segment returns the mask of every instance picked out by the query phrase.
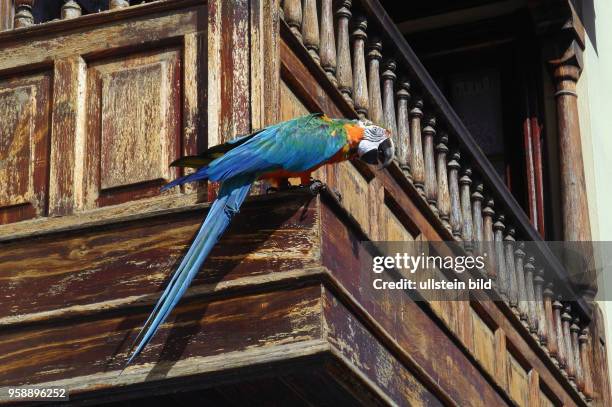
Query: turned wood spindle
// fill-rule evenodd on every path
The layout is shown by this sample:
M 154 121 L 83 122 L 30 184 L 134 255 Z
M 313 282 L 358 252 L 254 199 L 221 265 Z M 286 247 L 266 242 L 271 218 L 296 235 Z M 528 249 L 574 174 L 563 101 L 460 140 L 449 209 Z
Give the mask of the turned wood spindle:
M 336 39 L 337 61 L 336 73 L 337 85 L 345 100 L 353 107 L 352 91 L 353 81 L 353 75 L 350 51 L 349 28 L 349 20 L 351 16 L 351 0 L 345 0 L 340 2 L 340 6 L 336 12 L 337 20 L 337 35 Z
M 535 269 L 534 262 L 535 264 L 535 259 L 533 256 L 529 256 L 524 265 L 524 269 L 526 292 L 527 317 L 527 321 L 529 329 L 532 334 L 537 335 L 538 329 L 538 315 L 534 283 Z
M 557 338 L 556 321 L 555 312 L 553 306 L 554 301 L 553 300 L 554 295 L 552 283 L 548 283 L 543 292 L 545 316 L 545 327 L 547 335 L 547 346 L 550 356 L 558 362 L 559 360 L 558 342 Z
M 290 28 L 293 34 L 302 42 L 301 28 L 302 24 L 302 9 L 301 0 L 284 0 L 283 11 L 284 18 L 287 24 Z
M 396 120 L 395 95 L 395 86 L 396 76 L 395 71 L 397 67 L 396 62 L 392 59 L 387 59 L 384 64 L 382 76 L 383 84 L 383 104 L 384 122 L 383 120 L 384 127 L 390 131 L 396 148 L 395 157 L 397 161 L 399 156 L 398 146 L 400 143 L 398 137 L 398 132 Z
M 506 266 L 506 273 L 508 292 L 508 299 L 510 307 L 516 312 L 518 313 L 518 295 L 516 273 L 516 268 L 514 259 L 515 231 L 514 227 L 509 227 L 506 235 L 504 239 Z
M 398 145 L 394 146 L 396 147 L 399 165 L 411 181 L 412 177 L 410 169 L 410 155 L 411 151 L 410 146 L 410 121 L 408 104 L 410 99 L 410 83 L 406 78 L 402 78 L 399 83 L 399 89 L 397 92 L 398 103 L 397 112 Z
M 495 213 L 494 208 L 494 199 L 488 198 L 485 203 L 484 209 L 482 210 L 483 220 L 483 255 L 485 258 L 487 276 L 497 284 L 496 280 L 497 276 L 495 260 L 494 241 L 495 243 L 494 230 L 493 226 Z
M 471 196 L 472 206 L 473 233 L 474 249 L 474 253 L 482 253 L 482 244 L 484 240 L 483 220 L 482 205 L 484 198 L 483 191 L 484 193 L 484 185 L 480 182 L 475 185 L 474 191 Z
M 302 19 L 301 30 L 303 43 L 313 59 L 319 63 L 320 63 L 320 58 L 318 53 L 320 44 L 318 19 L 317 10 L 317 4 L 316 0 L 303 0 Z
M 593 399 L 593 389 L 592 372 L 590 363 L 589 340 L 589 332 L 588 328 L 584 328 L 581 332 L 581 334 L 578 339 L 579 341 L 580 358 L 582 363 L 583 377 L 584 382 L 583 387 L 581 390 L 588 402 Z
M 562 314 L 562 310 L 563 306 L 559 299 L 556 299 L 552 304 L 553 311 L 554 317 L 555 329 L 555 333 L 557 341 L 557 359 L 559 363 L 560 368 L 565 371 L 567 364 L 567 360 L 566 353 L 567 349 L 565 344 L 565 340 L 563 330 Z
M 70 19 L 80 17 L 82 14 L 82 10 L 80 6 L 76 1 L 72 0 L 65 0 L 65 1 L 61 9 L 61 19 Z
M 425 196 L 430 206 L 434 213 L 438 213 L 437 204 L 437 192 L 438 188 L 435 164 L 434 149 L 434 143 L 436 120 L 435 116 L 431 116 L 426 120 L 426 124 L 422 131 L 423 138 L 424 160 L 424 169 L 425 177 L 424 188 Z
M 526 255 L 524 248 L 524 242 L 520 242 L 516 245 L 515 256 L 515 270 L 517 282 L 517 293 L 519 317 L 525 323 L 527 323 L 528 313 L 528 305 L 526 293 L 526 286 L 524 264 L 524 259 Z
M 473 223 L 471 207 L 471 198 L 470 187 L 472 183 L 471 177 L 472 171 L 468 166 L 463 172 L 463 174 L 459 181 L 460 187 L 460 199 L 462 219 L 463 219 L 462 226 L 462 238 L 464 247 L 467 252 L 472 252 L 473 246 Z
M 366 66 L 364 50 L 365 44 L 367 37 L 366 31 L 367 27 L 367 21 L 363 16 L 356 19 L 352 34 L 353 42 L 353 91 L 354 107 L 360 118 L 364 119 L 368 116 L 369 103 L 368 88 L 366 74 Z
M 369 119 L 376 124 L 384 126 L 384 116 L 382 102 L 382 98 L 380 74 L 380 62 L 382 58 L 382 41 L 377 38 L 373 38 L 368 47 L 367 58 L 368 56 L 368 93 L 369 97 L 368 104 L 369 108 L 368 111 Z
M 537 323 L 537 334 L 539 341 L 542 346 L 547 346 L 548 340 L 548 334 L 546 326 L 546 319 L 545 302 L 543 294 L 544 273 L 544 269 L 540 269 L 534 274 L 533 280 L 535 299 L 535 304 Z
M 571 338 L 571 331 L 570 329 L 572 321 L 571 312 L 571 305 L 566 305 L 561 316 L 562 322 L 562 329 L 564 340 L 565 347 L 566 365 L 566 371 L 570 380 L 575 380 L 575 376 L 576 372 L 575 367 L 575 359 L 573 353 L 572 343 Z
M 506 274 L 506 267 L 504 247 L 504 240 L 503 236 L 505 229 L 505 216 L 501 213 L 493 225 L 494 233 L 494 244 L 497 276 L 498 288 L 502 297 L 507 297 L 508 291 L 508 280 Z
M 584 387 L 584 378 L 581 358 L 580 355 L 579 343 L 578 339 L 580 331 L 579 324 L 579 317 L 574 318 L 570 327 L 572 351 L 573 352 L 575 371 L 575 380 L 577 387 L 581 392 Z
M 439 215 L 446 229 L 452 231 L 450 223 L 450 208 L 451 208 L 449 187 L 447 169 L 447 156 L 449 149 L 447 145 L 448 143 L 448 135 L 443 131 L 441 131 L 436 149 L 437 156 L 436 157 L 437 181 L 437 203 Z
M 522 270 L 525 272 L 525 285 L 527 305 L 527 324 L 529 327 L 529 332 L 537 336 L 538 330 L 538 314 L 535 293 L 535 288 L 533 284 L 533 279 L 535 275 L 535 257 L 529 256 Z
M 411 143 L 410 166 L 413 182 L 419 193 L 424 197 L 424 182 L 425 178 L 424 169 L 424 162 L 421 129 L 421 120 L 423 116 L 423 100 L 417 97 L 410 112 L 410 131 Z
M 32 12 L 32 8 L 34 0 L 15 0 L 15 9 L 14 20 L 13 24 L 15 29 L 20 28 L 26 27 L 30 26 L 34 24 L 34 20 Z
M 459 163 L 460 155 L 459 151 L 454 151 L 451 156 L 451 158 L 447 165 L 448 169 L 448 175 L 450 203 L 450 220 L 451 230 L 455 240 L 459 241 L 461 237 L 463 220 L 461 214 L 461 208 L 459 188 L 459 173 L 460 165 Z
M 333 4 L 333 0 L 321 0 L 320 48 L 320 52 L 319 53 L 321 66 L 332 83 L 337 86 L 337 80 L 335 75 L 336 71 L 336 50 L 334 34 Z
M 130 5 L 128 0 L 110 0 L 109 5 L 109 9 L 117 9 L 129 7 Z

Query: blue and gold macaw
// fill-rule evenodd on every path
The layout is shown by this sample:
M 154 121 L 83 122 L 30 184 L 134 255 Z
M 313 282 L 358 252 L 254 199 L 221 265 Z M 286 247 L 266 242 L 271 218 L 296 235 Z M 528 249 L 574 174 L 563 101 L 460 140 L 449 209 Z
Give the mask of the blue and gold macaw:
M 308 182 L 311 172 L 324 165 L 358 158 L 370 164 L 381 164 L 384 168 L 393 160 L 394 150 L 389 131 L 364 120 L 331 119 L 321 114 L 312 114 L 270 126 L 256 132 L 210 148 L 200 155 L 184 157 L 173 162 L 173 166 L 198 168 L 194 173 L 177 179 L 164 186 L 163 190 L 189 182 L 206 180 L 222 183 L 217 198 L 213 203 L 191 246 L 182 260 L 135 341 L 138 345 L 127 362 L 126 367 L 142 351 L 179 301 L 214 246 L 244 201 L 252 184 L 259 179 L 277 181 L 292 177 L 300 177 L 303 183 Z

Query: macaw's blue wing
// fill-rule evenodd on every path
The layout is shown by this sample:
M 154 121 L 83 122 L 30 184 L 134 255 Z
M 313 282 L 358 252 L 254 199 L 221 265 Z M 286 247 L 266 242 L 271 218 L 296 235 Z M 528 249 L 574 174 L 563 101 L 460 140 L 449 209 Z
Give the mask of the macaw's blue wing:
M 241 205 L 245 199 L 255 178 L 253 175 L 245 175 L 223 182 L 217 198 L 211 207 L 190 248 L 175 272 L 135 341 L 138 345 L 127 362 L 126 366 L 132 362 L 149 342 L 160 326 L 165 320 L 185 292 L 211 250 L 228 226 L 234 214 L 238 212 Z
M 244 174 L 263 174 L 267 172 L 281 169 L 293 172 L 302 172 L 310 169 L 328 160 L 348 143 L 346 134 L 340 131 L 334 132 L 330 129 L 329 123 L 321 119 L 316 115 L 310 115 L 268 127 L 229 150 L 221 157 L 214 160 L 208 165 L 189 175 L 177 179 L 164 186 L 163 190 L 185 183 L 209 179 L 213 181 L 222 181 Z

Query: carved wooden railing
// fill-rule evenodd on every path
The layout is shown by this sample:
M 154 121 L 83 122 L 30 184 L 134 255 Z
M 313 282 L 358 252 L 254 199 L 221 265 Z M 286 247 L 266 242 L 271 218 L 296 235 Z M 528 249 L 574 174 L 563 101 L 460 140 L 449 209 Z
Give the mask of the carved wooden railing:
M 35 24 L 33 13 L 33 8 L 36 0 L 14 0 L 13 21 L 12 27 L 15 29 L 31 26 Z M 78 1 L 72 0 L 65 0 L 63 5 L 61 7 L 61 20 L 76 18 L 84 14 L 81 6 Z M 110 0 L 108 8 L 110 10 L 125 8 L 131 5 L 129 0 Z M 147 2 L 140 0 L 138 1 L 132 0 L 133 5 L 144 3 Z M 44 23 L 48 21 L 43 21 L 39 23 Z
M 448 238 L 460 242 L 466 252 L 487 252 L 490 260 L 487 274 L 496 284 L 496 291 L 520 329 L 536 343 L 560 370 L 563 375 L 586 401 L 593 398 L 593 385 L 589 351 L 591 339 L 587 325 L 591 317 L 591 309 L 587 302 L 576 294 L 575 288 L 569 281 L 568 272 L 547 246 L 530 242 L 541 242 L 541 237 L 449 104 L 378 1 L 284 0 L 281 5 L 282 17 L 287 27 L 304 47 L 359 117 L 369 119 L 390 129 L 396 145 L 396 162 L 435 218 L 446 229 Z M 528 247 L 521 241 L 530 241 Z

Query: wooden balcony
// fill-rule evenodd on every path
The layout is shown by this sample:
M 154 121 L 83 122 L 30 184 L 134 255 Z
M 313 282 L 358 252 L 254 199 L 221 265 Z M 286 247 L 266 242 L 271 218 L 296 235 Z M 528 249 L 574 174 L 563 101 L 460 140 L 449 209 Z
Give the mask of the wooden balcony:
M 21 162 L 8 161 L 11 172 L 0 168 L 0 210 L 0 309 L 0 402 L 9 403 L 5 387 L 27 384 L 67 386 L 74 404 L 116 403 L 148 404 L 204 400 L 220 405 L 355 405 L 566 406 L 605 405 L 609 392 L 601 371 L 607 371 L 601 317 L 581 295 L 556 257 L 543 245 L 535 252 L 525 252 L 519 242 L 541 240 L 523 212 L 377 0 L 347 1 L 301 0 L 239 2 L 179 0 L 116 8 L 80 16 L 67 1 L 63 20 L 32 24 L 30 1 L 17 2 L 14 29 L 0 33 L 0 94 L 23 102 L 29 114 L 2 121 L 0 133 L 13 146 L 29 143 Z M 398 149 L 396 162 L 383 172 L 355 162 L 319 170 L 317 175 L 329 188 L 316 198 L 304 191 L 251 197 L 171 317 L 135 364 L 119 375 L 132 341 L 204 216 L 215 188 L 205 185 L 159 194 L 158 187 L 178 174 L 166 167 L 175 156 L 192 153 L 265 124 L 320 110 L 333 117 L 366 117 L 391 129 Z M 413 301 L 403 292 L 382 292 L 358 281 L 359 241 L 457 241 L 465 251 L 486 250 L 494 261 L 486 272 L 497 284 L 491 299 L 475 293 L 472 301 Z M 526 292 L 534 301 L 519 301 L 519 292 Z

